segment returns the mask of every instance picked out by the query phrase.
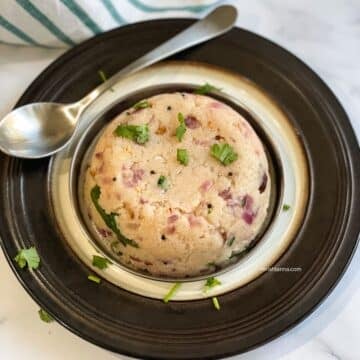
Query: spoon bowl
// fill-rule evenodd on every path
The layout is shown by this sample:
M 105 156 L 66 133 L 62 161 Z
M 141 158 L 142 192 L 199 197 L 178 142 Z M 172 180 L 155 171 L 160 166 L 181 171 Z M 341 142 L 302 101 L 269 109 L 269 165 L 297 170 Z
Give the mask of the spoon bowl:
M 24 158 L 39 158 L 50 155 L 58 151 L 67 145 L 75 130 L 78 117 L 74 105 L 68 105 L 53 103 L 44 103 L 29 104 L 16 109 L 3 118 L 0 124 L 0 150 L 9 155 Z

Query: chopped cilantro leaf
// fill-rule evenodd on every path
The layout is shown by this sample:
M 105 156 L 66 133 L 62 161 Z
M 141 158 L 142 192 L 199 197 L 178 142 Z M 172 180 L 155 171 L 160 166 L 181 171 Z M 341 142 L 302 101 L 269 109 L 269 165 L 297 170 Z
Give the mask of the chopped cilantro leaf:
M 31 247 L 27 249 L 21 249 L 18 253 L 14 259 L 17 263 L 20 268 L 23 268 L 27 266 L 32 269 L 36 269 L 38 268 L 40 263 L 40 259 L 36 249 L 34 248 L 36 247 Z
M 212 156 L 221 162 L 225 166 L 230 164 L 236 160 L 237 160 L 238 156 L 237 154 L 229 144 L 225 143 L 220 144 L 216 143 L 211 146 L 210 152 Z
M 169 183 L 167 179 L 164 175 L 161 175 L 158 180 L 157 183 L 158 186 L 164 190 L 167 190 L 169 187 Z
M 49 323 L 53 321 L 54 321 L 53 317 L 44 310 L 42 309 L 41 308 L 38 312 L 39 316 L 41 320 L 47 323 Z
M 167 304 L 174 295 L 177 291 L 181 285 L 181 283 L 175 283 L 164 298 L 163 301 Z
M 91 198 L 94 205 L 99 214 L 105 223 L 116 235 L 118 240 L 125 246 L 129 245 L 137 248 L 139 247 L 137 243 L 133 240 L 126 238 L 121 232 L 117 225 L 117 223 L 115 217 L 119 215 L 118 214 L 113 212 L 109 214 L 106 213 L 104 209 L 100 206 L 99 201 L 101 193 L 101 188 L 97 185 L 96 185 L 92 188 L 91 193 Z
M 186 131 L 185 119 L 183 114 L 182 113 L 178 113 L 178 120 L 180 124 L 176 129 L 176 135 L 177 139 L 181 142 L 184 135 Z
M 291 208 L 290 205 L 286 204 L 284 204 L 283 207 L 283 211 L 287 211 Z
M 186 166 L 189 162 L 189 158 L 188 151 L 185 149 L 177 149 L 177 159 L 179 162 L 180 163 Z
M 229 239 L 228 244 L 228 246 L 232 246 L 235 240 L 235 236 L 233 236 Z
M 107 268 L 108 264 L 111 264 L 111 262 L 107 259 L 103 257 L 96 255 L 93 256 L 92 265 L 100 269 L 103 269 Z
M 147 100 L 143 100 L 141 101 L 140 101 L 133 106 L 134 109 L 137 110 L 143 109 L 151 107 L 151 105 Z
M 215 277 L 211 277 L 209 278 L 208 278 L 205 284 L 205 290 L 204 288 L 205 293 L 209 291 L 211 289 L 216 286 L 221 285 L 221 282 L 217 279 Z
M 101 282 L 101 279 L 98 277 L 94 275 L 90 275 L 88 276 L 88 280 L 89 280 L 98 284 Z
M 147 124 L 143 125 L 131 125 L 121 124 L 116 128 L 114 132 L 116 136 L 130 139 L 139 144 L 143 144 L 147 142 L 149 139 L 149 129 Z
M 194 93 L 202 95 L 215 91 L 221 91 L 221 89 L 212 85 L 208 83 L 205 83 L 205 84 L 197 88 L 194 92 Z
M 219 311 L 220 309 L 220 305 L 218 300 L 217 297 L 213 297 L 212 300 L 213 304 L 215 308 L 215 309 Z

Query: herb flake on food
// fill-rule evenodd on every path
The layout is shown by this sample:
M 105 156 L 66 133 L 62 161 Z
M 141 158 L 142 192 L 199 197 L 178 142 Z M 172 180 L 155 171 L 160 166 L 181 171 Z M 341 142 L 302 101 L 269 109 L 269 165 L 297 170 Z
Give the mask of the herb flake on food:
M 251 249 L 252 248 L 248 247 L 243 250 L 239 251 L 233 251 L 229 259 L 232 259 L 236 257 L 239 259 L 245 256 Z
M 179 125 L 176 129 L 176 136 L 179 142 L 181 142 L 184 135 L 186 131 L 186 127 L 184 115 L 182 113 L 178 113 L 178 117 Z
M 218 300 L 217 297 L 212 297 L 212 301 L 215 308 L 215 309 L 219 311 L 220 309 L 220 305 Z
M 89 280 L 98 284 L 101 282 L 101 279 L 95 275 L 90 274 L 89 276 L 88 274 L 88 280 Z
M 20 268 L 22 269 L 27 266 L 31 269 L 37 269 L 39 266 L 40 262 L 40 258 L 35 247 L 31 247 L 27 249 L 21 249 L 18 253 L 14 259 L 17 263 Z
M 206 280 L 206 282 L 204 288 L 205 293 L 209 291 L 211 289 L 216 286 L 221 285 L 221 282 L 217 279 L 215 277 L 211 277 Z
M 167 179 L 164 175 L 161 175 L 158 180 L 157 183 L 158 186 L 164 190 L 167 190 L 169 187 L 169 183 Z
M 229 239 L 228 244 L 229 247 L 232 246 L 235 240 L 235 236 L 233 236 Z
M 283 206 L 283 211 L 287 211 L 290 210 L 291 207 L 289 206 L 291 205 L 285 204 Z
M 102 270 L 103 269 L 107 268 L 110 263 L 111 265 L 111 262 L 107 259 L 103 257 L 97 255 L 93 255 L 92 265 Z
M 101 188 L 96 184 L 91 191 L 91 198 L 94 205 L 99 214 L 105 223 L 108 227 L 110 229 L 116 234 L 117 238 L 125 247 L 128 245 L 138 248 L 138 244 L 133 240 L 126 238 L 121 232 L 117 225 L 116 218 L 119 214 L 112 212 L 108 215 L 105 210 L 100 206 L 99 201 L 101 193 Z
M 212 156 L 221 162 L 225 166 L 230 164 L 236 160 L 237 160 L 238 156 L 238 155 L 230 145 L 226 143 L 216 143 L 211 146 L 210 152 Z
M 188 151 L 185 149 L 177 149 L 177 158 L 178 162 L 186 166 L 189 162 L 189 158 Z
M 136 110 L 137 110 L 143 109 L 151 107 L 151 105 L 147 100 L 143 100 L 138 102 L 132 107 Z
M 164 298 L 164 300 L 163 298 L 164 303 L 168 303 L 170 300 L 175 294 L 178 290 L 181 285 L 181 283 L 175 283 L 171 288 L 167 294 Z
M 131 140 L 137 143 L 138 144 L 142 144 L 146 143 L 149 139 L 149 129 L 147 124 L 141 125 L 133 125 L 121 124 L 116 128 L 114 132 L 116 136 L 126 138 Z
M 217 91 L 221 91 L 221 89 L 212 85 L 208 83 L 205 83 L 205 84 L 197 88 L 194 92 L 196 94 L 202 95 L 207 94 L 211 92 Z
M 53 322 L 54 321 L 53 317 L 44 310 L 42 309 L 41 308 L 38 312 L 39 316 L 41 320 L 47 323 Z

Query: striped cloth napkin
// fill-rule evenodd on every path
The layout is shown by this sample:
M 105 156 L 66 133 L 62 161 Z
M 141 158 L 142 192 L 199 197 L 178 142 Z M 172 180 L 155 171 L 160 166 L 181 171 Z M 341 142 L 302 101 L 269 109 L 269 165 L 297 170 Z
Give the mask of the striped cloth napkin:
M 196 17 L 201 16 L 203 12 L 208 11 L 210 7 L 219 2 L 215 0 L 0 0 L 0 42 L 27 45 L 34 45 L 50 47 L 63 47 L 72 46 L 94 35 L 129 23 L 157 18 L 172 17 Z

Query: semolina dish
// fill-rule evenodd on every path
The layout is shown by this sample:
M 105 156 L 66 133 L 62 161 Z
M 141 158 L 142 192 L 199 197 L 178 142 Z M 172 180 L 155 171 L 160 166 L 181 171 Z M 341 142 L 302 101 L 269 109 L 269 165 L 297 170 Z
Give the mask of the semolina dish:
M 268 212 L 271 186 L 268 161 L 262 143 L 249 123 L 237 112 L 225 104 L 208 96 L 186 93 L 168 93 L 155 96 L 141 101 L 117 116 L 107 127 L 96 144 L 86 173 L 83 189 L 83 199 L 88 216 L 103 245 L 123 264 L 135 270 L 145 271 L 156 276 L 176 278 L 210 273 L 249 248 L 253 239 L 259 234 Z

